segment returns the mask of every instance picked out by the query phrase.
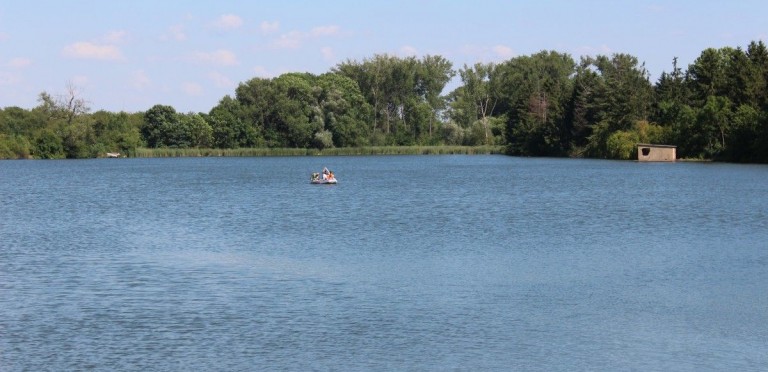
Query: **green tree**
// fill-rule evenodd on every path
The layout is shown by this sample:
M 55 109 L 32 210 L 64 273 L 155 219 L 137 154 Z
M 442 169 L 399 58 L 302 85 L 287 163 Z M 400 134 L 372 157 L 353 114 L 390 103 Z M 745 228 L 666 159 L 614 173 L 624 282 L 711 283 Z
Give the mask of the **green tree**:
M 416 90 L 421 99 L 420 102 L 414 105 L 419 113 L 412 115 L 413 121 L 417 121 L 422 126 L 426 120 L 428 128 L 428 135 L 431 137 L 439 119 L 440 114 L 446 107 L 446 97 L 441 94 L 447 84 L 456 74 L 452 67 L 452 63 L 443 57 L 439 56 L 427 55 L 422 58 L 419 62 L 416 73 Z M 430 110 L 428 115 L 423 114 L 423 107 L 420 107 L 424 102 Z M 418 135 L 422 131 L 416 131 Z
M 144 113 L 144 122 L 140 130 L 142 136 L 148 147 L 153 148 L 168 146 L 167 139 L 167 129 L 177 122 L 177 114 L 174 108 L 168 105 L 155 105 Z
M 768 49 L 762 40 L 757 42 L 752 41 L 747 48 L 746 54 L 750 61 L 755 71 L 754 72 L 755 79 L 754 83 L 755 97 L 757 108 L 768 112 Z
M 368 122 L 372 116 L 372 108 L 366 100 L 355 81 L 348 77 L 337 73 L 326 73 L 318 77 L 317 84 L 321 89 L 317 98 L 323 114 L 324 129 L 330 132 L 332 136 L 332 143 L 339 147 L 362 146 L 369 144 L 370 129 Z M 322 147 L 329 147 L 327 143 Z
M 136 148 L 142 146 L 140 130 L 143 123 L 143 114 L 139 113 L 131 114 L 124 112 L 115 113 L 101 110 L 96 112 L 91 115 L 90 119 L 92 123 L 93 133 L 96 139 L 96 143 L 92 145 L 91 156 L 103 156 L 107 152 L 117 152 L 128 155 L 134 152 Z
M 733 114 L 731 122 L 731 131 L 728 145 L 724 151 L 724 158 L 731 161 L 744 162 L 768 162 L 768 158 L 761 158 L 760 154 L 765 144 L 760 142 L 760 123 L 764 121 L 765 114 L 760 112 L 753 105 L 741 105 Z
M 593 58 L 589 57 L 582 59 L 582 67 L 580 71 L 588 76 L 583 80 L 591 82 L 589 100 L 586 104 L 586 111 L 591 112 L 593 122 L 591 126 L 584 152 L 589 156 L 604 158 L 613 156 L 607 147 L 607 140 L 614 132 L 630 130 L 636 121 L 646 121 L 650 118 L 653 90 L 649 80 L 649 76 L 643 64 L 639 64 L 637 57 L 624 54 L 615 54 L 611 57 L 599 56 Z
M 450 62 L 439 56 L 427 56 L 420 60 L 413 57 L 402 58 L 386 55 L 377 55 L 362 62 L 347 61 L 336 66 L 332 71 L 356 81 L 367 101 L 373 109 L 372 127 L 370 133 L 376 143 L 377 134 L 382 134 L 387 144 L 406 144 L 429 140 L 438 122 L 439 113 L 445 105 L 445 98 L 440 95 L 445 86 L 454 74 Z
M 719 157 L 726 147 L 726 140 L 729 134 L 731 127 L 731 118 L 732 114 L 731 109 L 732 103 L 727 97 L 717 96 L 709 96 L 704 106 L 699 112 L 697 120 L 697 125 L 703 140 L 706 144 L 704 148 L 704 156 L 708 158 Z
M 42 159 L 62 159 L 66 157 L 61 137 L 49 130 L 43 130 L 36 135 L 35 140 L 35 144 L 33 154 L 34 157 Z
M 490 118 L 495 108 L 498 98 L 499 88 L 491 86 L 491 78 L 495 69 L 495 65 L 491 63 L 486 64 L 478 63 L 471 67 L 466 65 L 458 71 L 462 84 L 451 93 L 451 110 L 450 115 L 451 119 L 462 127 L 467 128 L 477 123 L 482 127 L 482 135 L 480 143 L 487 144 L 493 143 L 490 125 Z M 495 78 L 492 82 L 499 82 Z
M 211 147 L 213 143 L 212 128 L 200 114 L 194 113 L 187 113 L 178 116 L 178 127 L 183 129 L 183 133 L 178 143 L 185 143 L 189 147 L 200 147 L 204 148 Z
M 19 135 L 7 135 L 0 132 L 0 159 L 27 159 L 32 157 L 33 148 L 26 137 Z
M 275 95 L 274 112 L 271 119 L 275 129 L 274 137 L 270 139 L 281 147 L 289 147 L 306 148 L 311 147 L 315 134 L 325 128 L 322 114 L 315 97 L 315 89 L 313 85 L 314 76 L 310 74 L 289 73 L 281 75 L 272 81 L 274 88 Z
M 244 83 L 241 83 L 236 90 L 236 99 L 240 106 L 239 114 L 237 116 L 243 120 L 245 125 L 249 126 L 256 135 L 255 142 L 259 144 L 264 144 L 271 148 L 275 146 L 274 139 L 277 135 L 277 130 L 271 123 L 272 114 L 276 97 L 271 79 L 254 78 Z
M 263 128 L 263 125 L 255 125 L 251 122 L 248 122 L 249 116 L 240 101 L 236 100 L 229 96 L 225 96 L 216 107 L 211 110 L 206 120 L 212 128 L 213 146 L 219 148 L 257 147 L 263 144 L 263 139 L 257 130 Z
M 492 77 L 491 85 L 498 87 L 499 101 L 497 108 L 497 115 L 504 115 L 507 119 L 506 135 L 510 153 L 528 155 L 559 155 L 567 152 L 570 139 L 568 117 L 568 109 L 569 101 L 573 94 L 573 86 L 570 77 L 574 74 L 575 63 L 569 55 L 550 51 L 543 51 L 533 55 L 517 57 L 498 65 Z

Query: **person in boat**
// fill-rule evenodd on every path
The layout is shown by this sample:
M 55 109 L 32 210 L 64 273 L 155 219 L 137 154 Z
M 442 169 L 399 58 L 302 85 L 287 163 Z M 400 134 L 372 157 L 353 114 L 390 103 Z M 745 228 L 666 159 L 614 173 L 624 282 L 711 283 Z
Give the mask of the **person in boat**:
M 323 180 L 327 180 L 331 174 L 327 167 L 324 167 L 322 172 L 323 176 Z

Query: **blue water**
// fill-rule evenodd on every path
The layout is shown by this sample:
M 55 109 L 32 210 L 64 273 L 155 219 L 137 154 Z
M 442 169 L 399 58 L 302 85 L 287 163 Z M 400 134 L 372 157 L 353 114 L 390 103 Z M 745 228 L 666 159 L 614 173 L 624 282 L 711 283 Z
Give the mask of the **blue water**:
M 130 370 L 179 371 L 202 370 L 458 370 L 583 371 L 606 370 L 678 371 L 768 371 L 768 166 L 700 163 L 642 163 L 592 160 L 519 158 L 500 156 L 340 157 L 125 159 L 0 162 L 0 371 Z M 326 165 L 338 176 L 339 185 L 310 185 L 308 176 Z

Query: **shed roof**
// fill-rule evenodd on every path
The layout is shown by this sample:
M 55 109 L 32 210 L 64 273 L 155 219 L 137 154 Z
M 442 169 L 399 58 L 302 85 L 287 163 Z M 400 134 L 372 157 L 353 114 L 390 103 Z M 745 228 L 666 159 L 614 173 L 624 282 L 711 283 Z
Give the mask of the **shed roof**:
M 678 146 L 674 145 L 670 145 L 656 144 L 652 144 L 638 143 L 637 146 L 647 147 L 664 148 L 675 148 Z

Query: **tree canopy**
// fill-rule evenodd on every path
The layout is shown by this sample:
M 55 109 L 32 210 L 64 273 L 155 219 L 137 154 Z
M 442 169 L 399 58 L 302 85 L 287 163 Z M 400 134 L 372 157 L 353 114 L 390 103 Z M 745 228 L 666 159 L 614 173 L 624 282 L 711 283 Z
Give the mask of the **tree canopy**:
M 622 53 L 581 57 L 578 61 L 563 52 L 547 51 L 516 57 L 497 63 L 478 63 L 454 69 L 452 62 L 441 56 L 401 57 L 381 53 L 361 61 L 345 60 L 321 75 L 297 72 L 288 73 L 272 78 L 254 78 L 242 83 L 207 113 L 178 113 L 172 106 L 158 104 L 140 113 L 90 112 L 89 104 L 71 84 L 62 95 L 40 92 L 36 108 L 6 107 L 0 110 L 0 158 L 79 158 L 103 156 L 107 152 L 130 154 L 137 148 L 325 148 L 391 145 L 503 145 L 509 154 L 529 156 L 580 156 L 620 159 L 634 158 L 636 143 L 647 142 L 677 145 L 680 157 L 745 162 L 768 162 L 768 49 L 762 41 L 754 41 L 745 47 L 706 48 L 686 69 L 678 65 L 677 58 L 672 58 L 672 68 L 653 82 L 640 58 Z M 448 92 L 445 88 L 456 78 L 459 84 Z

